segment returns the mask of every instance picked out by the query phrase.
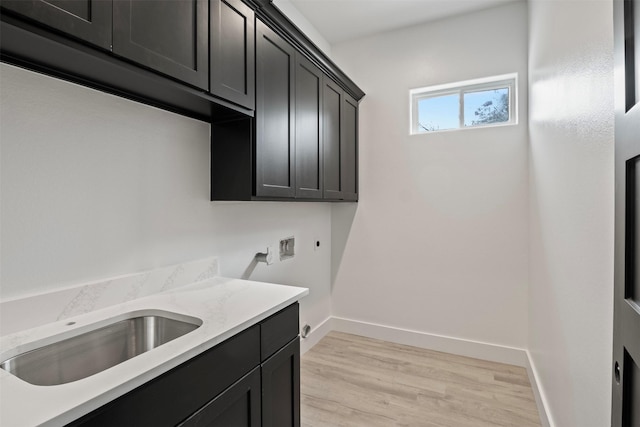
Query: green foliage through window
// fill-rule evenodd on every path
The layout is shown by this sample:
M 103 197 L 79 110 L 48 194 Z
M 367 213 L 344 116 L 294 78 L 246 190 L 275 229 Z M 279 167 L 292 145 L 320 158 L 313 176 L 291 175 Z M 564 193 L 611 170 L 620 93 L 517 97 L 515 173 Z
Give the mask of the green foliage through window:
M 465 93 L 465 104 L 471 103 L 473 98 L 485 100 L 482 104 L 478 106 L 469 118 L 465 113 L 465 126 L 476 126 L 486 124 L 509 122 L 509 88 L 504 88 L 487 91 L 469 93 Z

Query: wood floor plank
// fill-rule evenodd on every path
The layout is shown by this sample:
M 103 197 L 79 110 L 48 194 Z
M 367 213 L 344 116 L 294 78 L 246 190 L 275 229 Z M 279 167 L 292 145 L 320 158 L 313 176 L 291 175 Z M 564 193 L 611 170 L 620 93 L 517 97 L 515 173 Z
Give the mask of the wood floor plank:
M 525 368 L 428 350 L 332 331 L 301 358 L 301 411 L 302 425 L 306 427 L 380 427 L 396 426 L 419 427 L 482 427 L 505 426 L 529 427 L 540 426 L 539 416 Z

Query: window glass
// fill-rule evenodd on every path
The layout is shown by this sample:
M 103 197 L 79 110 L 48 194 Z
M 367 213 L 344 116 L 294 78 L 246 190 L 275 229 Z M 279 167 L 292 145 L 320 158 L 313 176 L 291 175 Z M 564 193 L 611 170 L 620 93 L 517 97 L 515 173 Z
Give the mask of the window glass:
M 464 93 L 464 126 L 474 126 L 495 123 L 503 123 L 509 121 L 509 88 L 501 88 L 499 89 L 485 90 L 469 92 Z
M 416 134 L 485 126 L 493 126 L 517 123 L 516 105 L 516 74 L 505 75 L 410 90 L 411 110 L 411 134 Z
M 425 132 L 430 131 L 454 129 L 459 127 L 459 93 L 449 95 L 437 96 L 420 99 L 418 102 L 418 128 Z

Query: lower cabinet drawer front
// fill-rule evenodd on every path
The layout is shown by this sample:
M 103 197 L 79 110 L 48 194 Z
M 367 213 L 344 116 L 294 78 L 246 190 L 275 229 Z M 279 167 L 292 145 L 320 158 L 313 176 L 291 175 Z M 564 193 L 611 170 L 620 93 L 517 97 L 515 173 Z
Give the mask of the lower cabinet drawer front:
M 208 402 L 250 371 L 260 364 L 260 327 L 256 325 L 227 340 L 213 348 L 106 405 L 69 424 L 73 426 L 116 426 L 120 427 L 131 426 L 175 426 L 196 412 Z
M 299 303 L 294 303 L 263 321 L 261 325 L 261 361 L 265 360 L 288 343 L 295 337 L 298 336 L 299 322 Z
M 261 383 L 260 368 L 258 367 L 252 371 L 218 396 L 179 426 L 180 427 L 259 427 L 261 423 Z

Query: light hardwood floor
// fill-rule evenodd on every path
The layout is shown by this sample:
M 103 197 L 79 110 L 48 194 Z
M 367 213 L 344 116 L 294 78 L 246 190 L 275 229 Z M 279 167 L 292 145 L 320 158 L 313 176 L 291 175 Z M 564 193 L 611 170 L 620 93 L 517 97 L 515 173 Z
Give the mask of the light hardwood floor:
M 511 426 L 524 427 L 540 425 L 539 416 L 525 368 L 437 352 L 332 331 L 301 358 L 301 411 L 302 425 L 306 427 L 329 426 L 333 427 L 422 426 L 474 427 L 495 426 Z

